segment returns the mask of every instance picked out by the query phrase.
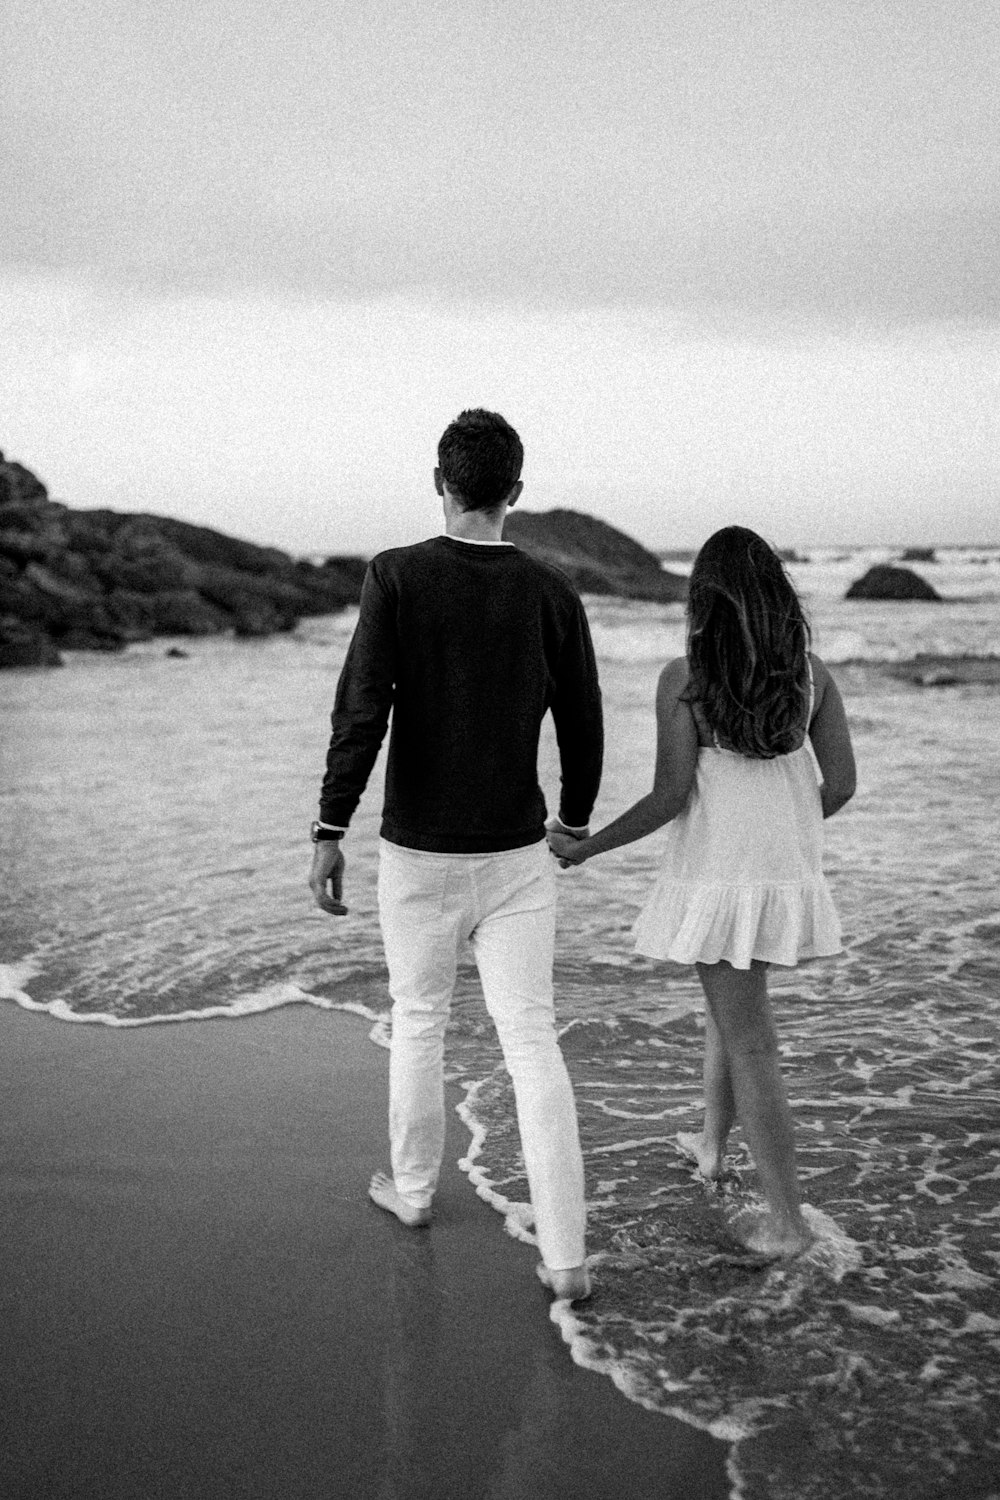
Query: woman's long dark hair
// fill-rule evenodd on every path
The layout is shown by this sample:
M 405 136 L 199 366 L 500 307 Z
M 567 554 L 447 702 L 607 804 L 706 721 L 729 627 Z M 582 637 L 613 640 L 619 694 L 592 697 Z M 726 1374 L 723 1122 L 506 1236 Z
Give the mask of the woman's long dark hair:
M 731 525 L 714 533 L 699 551 L 691 574 L 688 599 L 688 655 L 690 671 L 686 700 L 698 704 L 710 729 L 724 747 L 753 758 L 770 758 L 787 753 L 801 744 L 808 704 L 808 653 L 811 637 L 802 605 L 778 555 L 758 534 L 746 528 Z

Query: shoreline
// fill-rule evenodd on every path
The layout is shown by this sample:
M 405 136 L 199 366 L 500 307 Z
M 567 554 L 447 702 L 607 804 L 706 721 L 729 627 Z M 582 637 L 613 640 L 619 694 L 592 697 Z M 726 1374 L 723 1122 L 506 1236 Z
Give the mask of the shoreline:
M 3 1203 L 9 1270 L 0 1302 L 9 1340 L 3 1380 L 7 1431 L 0 1467 L 4 1493 L 58 1497 L 99 1492 L 104 1500 L 228 1492 L 247 1497 L 352 1497 L 380 1493 L 545 1500 L 642 1500 L 673 1491 L 700 1500 L 728 1497 L 726 1446 L 703 1432 L 626 1401 L 607 1378 L 573 1365 L 534 1274 L 535 1252 L 511 1239 L 456 1166 L 469 1138 L 453 1109 L 435 1221 L 428 1231 L 408 1231 L 366 1200 L 367 1174 L 384 1161 L 385 1056 L 355 1019 L 301 1004 L 245 1017 L 241 1026 L 68 1027 L 8 1004 L 0 1007 L 5 1079 Z

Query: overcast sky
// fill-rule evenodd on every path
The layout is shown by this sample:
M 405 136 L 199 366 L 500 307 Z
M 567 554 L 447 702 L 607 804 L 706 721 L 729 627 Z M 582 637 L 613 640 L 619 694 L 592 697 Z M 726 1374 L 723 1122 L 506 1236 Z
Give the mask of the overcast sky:
M 660 547 L 696 543 L 719 524 L 740 519 L 782 542 L 1000 540 L 1000 6 L 993 0 L 499 0 L 227 0 L 7 0 L 0 76 L 0 447 L 35 469 L 68 503 L 163 511 L 301 551 L 370 550 L 436 530 L 438 515 L 429 477 L 439 430 L 465 404 L 500 408 L 526 439 L 526 506 L 578 505 Z

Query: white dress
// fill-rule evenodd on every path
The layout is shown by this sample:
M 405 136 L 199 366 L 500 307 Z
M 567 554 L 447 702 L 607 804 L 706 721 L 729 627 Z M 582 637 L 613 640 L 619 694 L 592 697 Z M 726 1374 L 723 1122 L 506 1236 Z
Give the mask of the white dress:
M 694 786 L 683 812 L 668 825 L 666 850 L 658 878 L 633 930 L 638 953 L 683 964 L 728 962 L 735 968 L 748 970 L 753 959 L 786 966 L 843 951 L 840 924 L 821 865 L 823 824 L 817 764 L 807 738 L 798 750 L 772 759 L 753 759 L 715 745 L 699 747 Z M 810 669 L 810 720 L 813 697 Z

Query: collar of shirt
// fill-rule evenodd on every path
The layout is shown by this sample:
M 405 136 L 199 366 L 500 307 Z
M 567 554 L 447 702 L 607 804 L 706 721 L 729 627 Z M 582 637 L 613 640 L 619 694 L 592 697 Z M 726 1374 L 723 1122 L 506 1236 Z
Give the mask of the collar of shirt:
M 447 539 L 460 542 L 467 545 L 480 546 L 496 546 L 513 547 L 514 544 L 503 540 L 495 541 L 484 539 L 478 539 L 456 536 L 446 533 L 440 534 Z

